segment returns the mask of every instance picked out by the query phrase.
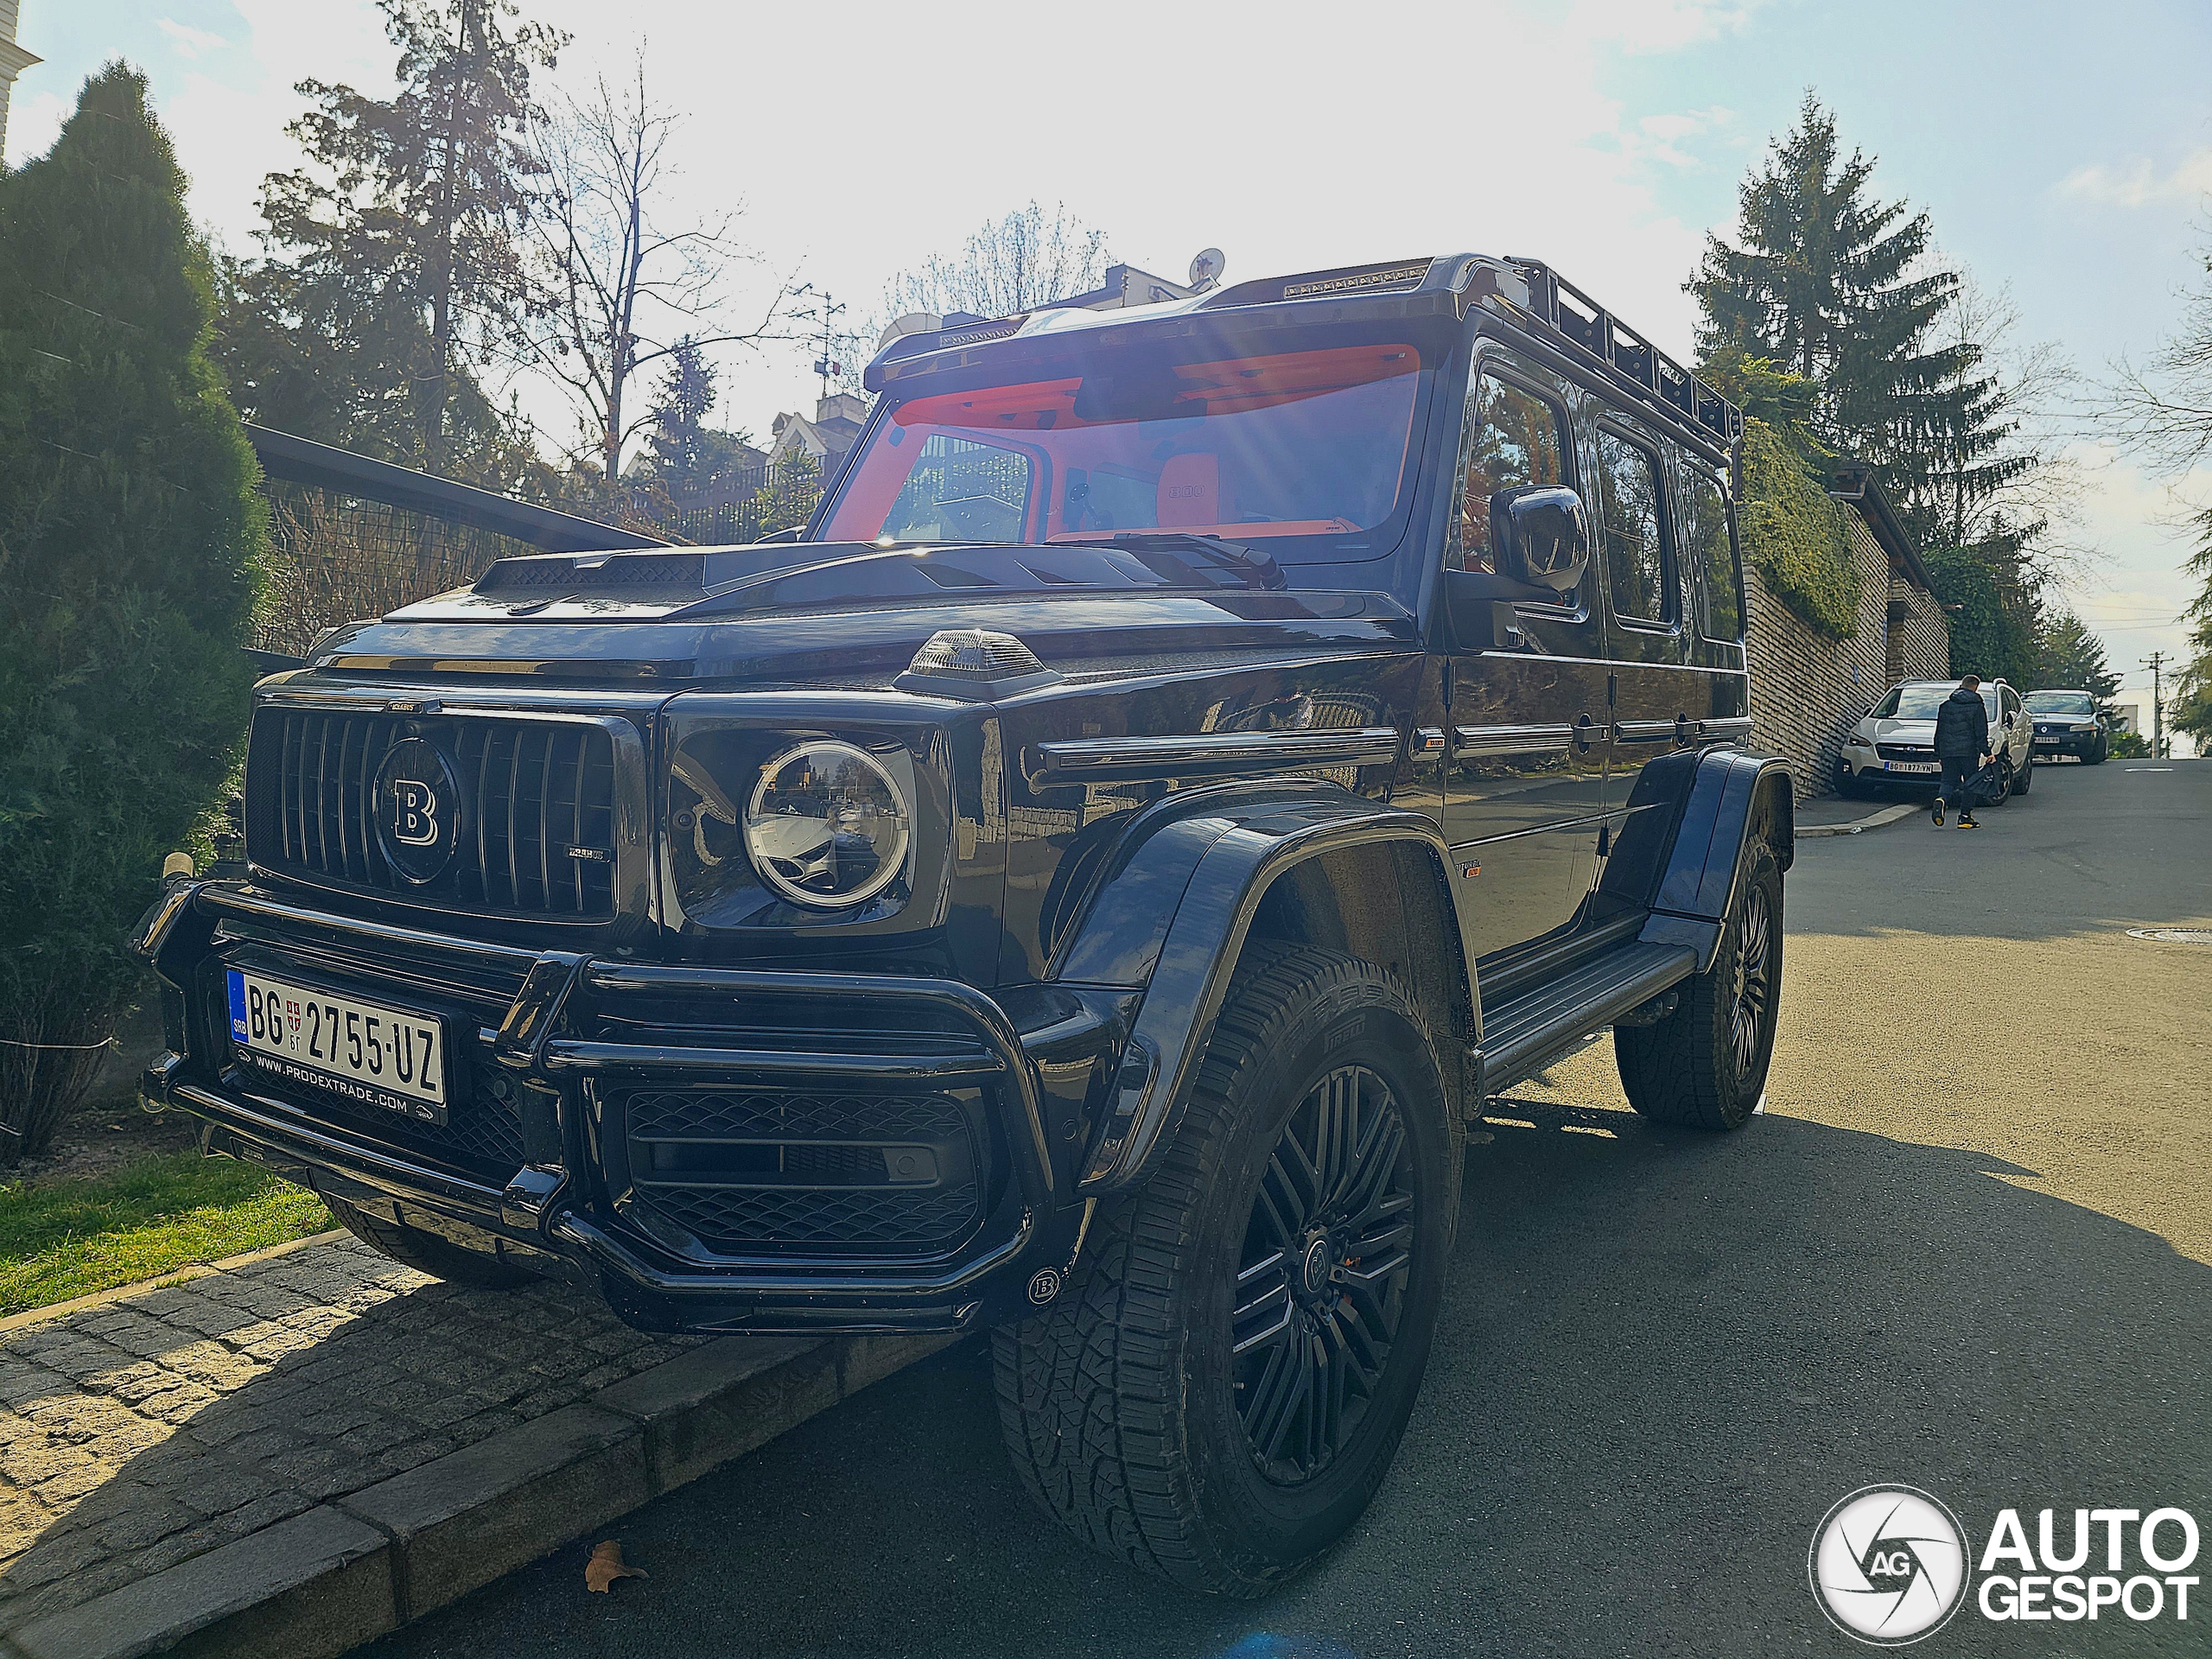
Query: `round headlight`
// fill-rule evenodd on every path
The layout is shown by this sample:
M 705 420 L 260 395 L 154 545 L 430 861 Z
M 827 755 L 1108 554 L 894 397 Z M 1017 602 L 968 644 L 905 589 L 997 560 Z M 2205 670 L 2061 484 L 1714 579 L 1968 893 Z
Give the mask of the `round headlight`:
M 876 894 L 903 872 L 910 836 L 911 809 L 890 772 L 874 757 L 852 744 L 823 740 L 790 749 L 764 765 L 746 811 L 744 830 L 748 854 L 763 880 L 786 899 L 811 907 L 835 908 L 858 904 Z

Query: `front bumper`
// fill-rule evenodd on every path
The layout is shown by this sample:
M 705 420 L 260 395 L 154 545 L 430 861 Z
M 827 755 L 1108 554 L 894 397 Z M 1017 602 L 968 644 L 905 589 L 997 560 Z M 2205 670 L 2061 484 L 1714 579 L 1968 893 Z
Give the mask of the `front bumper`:
M 1903 762 L 1897 765 L 1928 765 L 1925 771 L 1893 770 L 1873 751 L 1846 747 L 1841 753 L 1842 765 L 1854 782 L 1867 785 L 1886 785 L 1920 788 L 1932 787 L 1941 782 L 1941 763 Z
M 2037 734 L 2032 741 L 2032 750 L 2035 754 L 2067 754 L 2085 755 L 2096 752 L 2101 734 L 2094 732 Z
M 701 1331 L 957 1331 L 1011 1315 L 1051 1296 L 1072 1262 L 1084 1208 L 1068 1198 L 1067 1156 L 1054 1158 L 1056 1138 L 1074 1147 L 1091 1077 L 1110 1077 L 1122 1010 L 1077 1000 L 1049 1009 L 1023 1032 L 997 1001 L 946 979 L 632 963 L 564 950 L 529 950 L 308 909 L 237 881 L 176 882 L 143 925 L 140 944 L 161 978 L 169 1050 L 143 1078 L 147 1097 L 201 1117 L 207 1149 L 254 1160 L 356 1207 L 600 1289 L 618 1313 L 642 1329 Z M 734 1249 L 671 1223 L 655 1191 L 694 1192 L 634 1166 L 669 1141 L 688 1155 L 699 1135 L 638 1137 L 627 1130 L 633 1101 L 694 1101 L 701 1090 L 727 1116 L 727 1101 L 927 1101 L 973 1123 L 974 1224 L 923 1249 L 875 1247 L 868 1232 Z M 224 964 L 243 957 L 406 999 L 445 986 L 458 1029 L 473 1030 L 479 1100 L 513 1100 L 514 1136 L 459 1153 L 363 1115 L 319 1109 L 238 1060 L 209 1006 Z M 771 1193 L 803 1205 L 822 1188 L 796 1184 Z M 850 1211 L 864 1218 L 873 1190 L 854 1193 Z M 709 1201 L 726 1190 L 703 1177 Z

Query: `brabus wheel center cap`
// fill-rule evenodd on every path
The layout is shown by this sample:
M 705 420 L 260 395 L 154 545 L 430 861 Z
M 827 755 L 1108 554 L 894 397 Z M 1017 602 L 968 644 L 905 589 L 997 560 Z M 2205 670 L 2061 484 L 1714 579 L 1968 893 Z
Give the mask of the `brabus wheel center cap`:
M 1302 1286 L 1308 1296 L 1318 1298 L 1325 1291 L 1332 1268 L 1333 1254 L 1328 1237 L 1325 1235 L 1318 1235 L 1311 1239 L 1303 1255 L 1301 1271 Z

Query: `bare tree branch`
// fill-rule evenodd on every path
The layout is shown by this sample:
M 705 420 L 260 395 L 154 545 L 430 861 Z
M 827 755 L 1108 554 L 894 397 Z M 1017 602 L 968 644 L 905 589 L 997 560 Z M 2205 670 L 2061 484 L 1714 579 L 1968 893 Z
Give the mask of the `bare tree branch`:
M 638 371 L 671 353 L 677 336 L 691 332 L 700 346 L 752 345 L 772 336 L 780 306 L 779 295 L 756 326 L 698 334 L 694 323 L 720 318 L 722 278 L 730 262 L 753 257 L 732 236 L 735 210 L 698 223 L 664 227 L 655 220 L 676 174 L 670 158 L 680 119 L 651 97 L 642 49 L 629 82 L 617 90 L 601 79 L 589 98 L 562 101 L 538 124 L 533 143 L 543 170 L 539 204 L 531 221 L 536 238 L 524 359 L 566 389 L 577 414 L 579 438 L 571 458 L 591 458 L 609 495 L 619 487 L 626 448 L 650 420 L 626 413 Z

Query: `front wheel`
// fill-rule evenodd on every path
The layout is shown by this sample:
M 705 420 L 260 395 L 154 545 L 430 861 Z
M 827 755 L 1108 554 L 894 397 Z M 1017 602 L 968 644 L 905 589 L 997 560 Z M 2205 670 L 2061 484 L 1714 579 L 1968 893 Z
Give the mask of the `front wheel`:
M 1045 1511 L 1091 1546 L 1195 1591 L 1257 1596 L 1295 1574 L 1355 1522 L 1384 1478 L 1404 1430 L 1427 1362 L 1456 1219 L 1461 1166 L 1446 1090 L 1427 1032 L 1399 985 L 1373 964 L 1308 948 L 1261 945 L 1239 969 L 1173 1147 L 1147 1184 L 1096 1217 L 1088 1246 L 1052 1307 L 995 1336 L 995 1364 L 1003 1436 L 1024 1487 Z
M 1733 1129 L 1747 1121 L 1763 1096 L 1777 1027 L 1783 958 L 1783 890 L 1779 867 L 1770 844 L 1756 837 L 1746 846 L 1737 892 L 1710 968 L 1680 988 L 1675 1011 L 1649 1027 L 1615 1027 L 1616 1065 L 1627 1097 L 1637 1112 L 1655 1122 L 1716 1130 Z
M 2016 772 L 2013 793 L 2024 796 L 2031 790 L 2036 763 L 2031 754 Z

